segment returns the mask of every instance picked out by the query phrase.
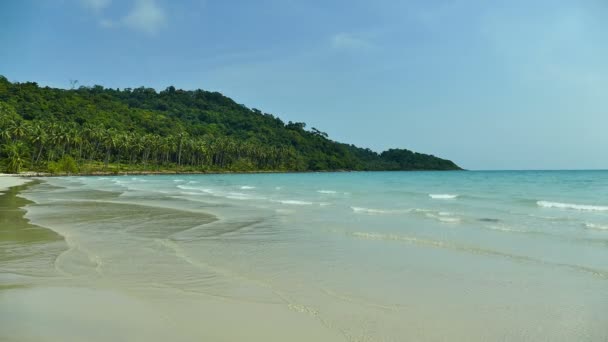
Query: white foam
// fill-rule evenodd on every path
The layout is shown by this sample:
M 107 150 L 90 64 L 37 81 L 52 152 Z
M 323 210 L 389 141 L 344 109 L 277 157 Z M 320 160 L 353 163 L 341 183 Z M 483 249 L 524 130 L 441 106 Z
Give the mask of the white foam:
M 608 206 L 587 205 L 585 204 L 575 204 L 555 202 L 543 201 L 537 201 L 537 205 L 541 207 L 548 208 L 570 209 L 574 210 L 589 211 L 608 211 Z
M 425 215 L 430 218 L 432 218 L 444 223 L 457 223 L 461 221 L 461 219 L 457 217 L 453 217 L 451 213 L 444 212 L 440 212 L 436 215 L 428 212 Z
M 318 193 L 327 194 L 335 194 L 338 192 L 331 190 L 317 190 Z
M 238 200 L 242 201 L 252 199 L 252 198 L 246 195 L 229 195 L 225 198 Z
M 200 193 L 194 192 L 182 191 L 184 192 L 180 192 L 180 194 L 187 195 L 200 195 Z
M 295 200 L 281 200 L 277 201 L 274 201 L 282 204 L 293 205 L 312 205 L 313 203 L 314 202 Z
M 429 197 L 433 199 L 454 199 L 458 197 L 460 195 L 454 194 L 429 194 Z
M 265 197 L 253 196 L 248 194 L 236 192 L 232 192 L 223 197 L 230 199 L 243 200 L 266 200 L 266 198 Z
M 226 198 L 230 199 L 241 200 L 245 200 L 254 199 L 249 196 L 245 194 L 239 193 L 231 193 L 227 195 Z
M 241 186 L 240 189 L 245 190 L 249 190 L 257 188 L 254 186 L 249 186 L 245 185 L 246 186 Z
M 187 186 L 183 185 L 177 185 L 177 189 L 178 188 L 185 190 L 195 190 L 210 194 L 213 194 L 214 192 L 212 189 L 196 187 Z
M 516 229 L 505 226 L 499 225 L 488 225 L 487 228 L 493 230 L 505 232 L 528 233 L 527 232 L 529 231 L 524 230 Z
M 397 210 L 379 209 L 360 207 L 351 207 L 351 208 L 355 213 L 376 214 L 393 214 L 407 212 L 411 211 L 409 210 Z
M 181 179 L 174 179 L 173 182 L 179 182 L 177 183 L 181 182 L 185 182 L 185 180 Z
M 608 230 L 608 225 L 603 225 L 591 223 L 584 223 L 584 226 L 589 229 L 604 230 Z

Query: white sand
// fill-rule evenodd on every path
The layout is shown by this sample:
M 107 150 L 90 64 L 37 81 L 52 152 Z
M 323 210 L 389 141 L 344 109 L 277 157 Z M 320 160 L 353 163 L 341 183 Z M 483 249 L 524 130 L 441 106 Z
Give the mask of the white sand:
M 31 181 L 31 179 L 29 179 L 13 175 L 7 174 L 0 174 L 0 193 L 8 189 L 8 188 L 21 185 Z

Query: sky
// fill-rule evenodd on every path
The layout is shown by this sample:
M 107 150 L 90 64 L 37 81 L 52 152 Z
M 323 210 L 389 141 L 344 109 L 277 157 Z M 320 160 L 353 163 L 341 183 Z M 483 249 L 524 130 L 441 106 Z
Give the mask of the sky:
M 257 108 L 287 121 L 304 122 L 329 134 L 332 139 L 380 151 L 390 148 L 406 148 L 447 158 L 468 169 L 608 169 L 608 2 L 601 0 L 556 1 L 362 0 L 43 0 L 0 1 L 0 74 L 15 82 L 34 81 L 41 85 L 70 88 L 70 80 L 78 80 L 80 85 L 119 88 L 146 86 L 161 90 L 173 84 L 176 88 L 218 91 L 251 108 Z

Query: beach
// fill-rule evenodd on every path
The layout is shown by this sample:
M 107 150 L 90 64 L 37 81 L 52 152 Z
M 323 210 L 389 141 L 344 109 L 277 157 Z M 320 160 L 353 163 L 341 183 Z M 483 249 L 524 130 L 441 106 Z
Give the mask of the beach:
M 31 180 L 26 178 L 20 177 L 16 175 L 6 174 L 1 174 L 0 172 L 0 193 L 6 191 L 8 188 L 25 184 Z
M 511 172 L 397 173 L 357 173 L 63 177 L 43 178 L 28 185 L 10 188 L 0 199 L 3 215 L 0 242 L 0 341 L 105 341 L 109 340 L 182 341 L 395 341 L 410 340 L 601 341 L 607 339 L 608 280 L 607 251 L 608 204 L 602 190 L 608 188 L 608 172 Z

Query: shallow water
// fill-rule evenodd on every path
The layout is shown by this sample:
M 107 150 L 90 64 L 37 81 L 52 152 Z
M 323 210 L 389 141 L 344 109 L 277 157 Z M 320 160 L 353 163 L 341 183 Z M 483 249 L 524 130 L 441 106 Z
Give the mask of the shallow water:
M 51 178 L 22 192 L 29 202 L 8 193 L 0 201 L 18 201 L 27 208 L 26 223 L 14 209 L 12 217 L 3 214 L 0 244 L 0 340 L 65 340 L 228 341 L 397 341 L 410 340 L 605 341 L 608 337 L 608 171 L 424 172 L 91 177 Z

